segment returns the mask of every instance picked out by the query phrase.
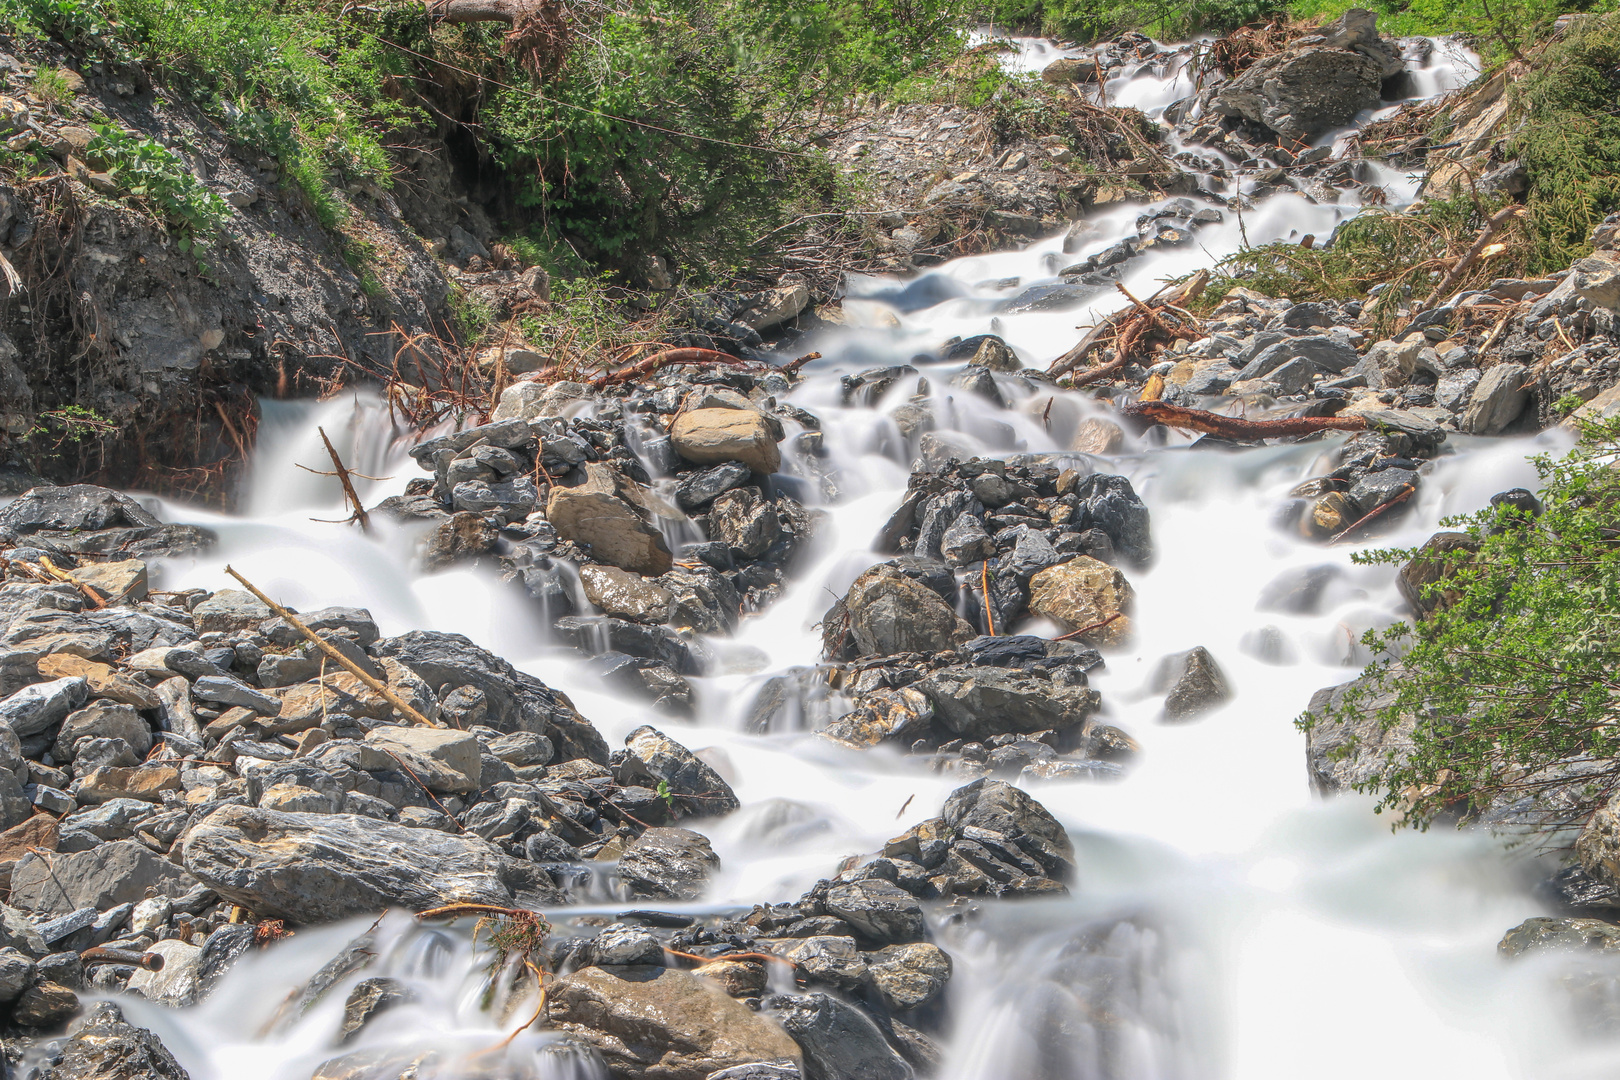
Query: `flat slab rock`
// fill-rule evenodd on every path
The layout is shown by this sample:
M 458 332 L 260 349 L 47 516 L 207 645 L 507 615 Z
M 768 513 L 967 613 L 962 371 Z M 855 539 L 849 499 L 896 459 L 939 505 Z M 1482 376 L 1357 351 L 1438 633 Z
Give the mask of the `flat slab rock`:
M 540 867 L 507 856 L 492 844 L 475 836 L 451 835 L 345 814 L 288 813 L 234 806 L 223 808 L 193 828 L 184 843 L 183 858 L 187 870 L 212 889 L 260 917 L 281 918 L 298 925 L 320 924 L 398 906 L 414 911 L 463 902 L 505 906 L 558 904 L 566 899 Z
M 704 1080 L 717 1071 L 760 1062 L 800 1058 L 799 1046 L 778 1023 L 731 998 L 707 979 L 685 971 L 647 964 L 616 967 L 588 967 L 550 983 L 548 994 L 549 1020 L 554 1024 L 595 1048 L 603 1056 L 616 1080 Z

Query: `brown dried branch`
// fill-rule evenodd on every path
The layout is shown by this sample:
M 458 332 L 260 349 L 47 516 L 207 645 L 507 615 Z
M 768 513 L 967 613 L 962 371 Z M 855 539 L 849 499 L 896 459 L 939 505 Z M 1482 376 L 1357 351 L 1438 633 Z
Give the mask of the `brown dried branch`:
M 1254 420 L 1225 416 L 1208 411 L 1174 406 L 1162 401 L 1146 401 L 1127 404 L 1124 409 L 1125 414 L 1180 429 L 1194 431 L 1242 441 L 1255 441 L 1264 439 L 1307 435 L 1326 430 L 1353 431 L 1367 430 L 1369 426 L 1365 417 L 1297 417 L 1263 420 Z

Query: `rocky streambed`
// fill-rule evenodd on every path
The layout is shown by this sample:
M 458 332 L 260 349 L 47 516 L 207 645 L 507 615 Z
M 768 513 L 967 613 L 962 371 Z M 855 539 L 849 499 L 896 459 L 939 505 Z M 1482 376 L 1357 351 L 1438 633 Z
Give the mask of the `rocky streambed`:
M 1361 631 L 1422 615 L 1412 576 L 1351 561 L 1368 544 L 1425 542 L 1443 517 L 1503 498 L 1534 511 L 1526 453 L 1567 446 L 1548 401 L 1575 392 L 1599 412 L 1613 395 L 1614 228 L 1568 272 L 1409 303 L 1399 337 L 1376 334 L 1375 295 L 1330 305 L 1236 289 L 1211 313 L 1180 317 L 1101 389 L 1065 387 L 1048 369 L 1075 344 L 1075 321 L 1112 316 L 1170 267 L 1188 273 L 1237 242 L 1333 228 L 1380 176 L 1332 136 L 1430 69 L 1429 54 L 1352 17 L 1249 76 L 1177 93 L 1189 55 L 1133 36 L 1063 61 L 1051 78 L 1173 94 L 1156 112 L 1192 155 L 1153 197 L 1138 185 L 1077 197 L 1078 225 L 1000 221 L 1045 239 L 896 278 L 852 278 L 836 320 L 812 310 L 773 325 L 777 350 L 750 361 L 669 366 L 621 386 L 520 379 L 480 422 L 425 434 L 395 429 L 386 406 L 361 398 L 313 404 L 263 430 L 251 518 L 222 517 L 89 486 L 36 487 L 1 509 L 0 660 L 0 998 L 8 1068 L 39 1079 L 512 1077 L 734 1080 L 1431 1074 L 1520 1075 L 1513 1060 L 1538 1055 L 1560 1069 L 1607 1059 L 1608 922 L 1613 890 L 1609 818 L 1570 868 L 1507 859 L 1485 833 L 1391 837 L 1348 789 L 1374 749 L 1328 726 L 1301 737 L 1292 719 L 1366 663 Z M 1145 400 L 1231 419 L 1360 419 L 1333 433 L 1194 436 L 1137 408 Z M 336 483 L 296 490 L 282 475 L 323 460 L 317 433 L 386 481 L 357 480 L 368 531 L 345 522 Z M 987 170 L 1032 176 L 1028 151 L 926 193 L 934 206 L 997 192 Z

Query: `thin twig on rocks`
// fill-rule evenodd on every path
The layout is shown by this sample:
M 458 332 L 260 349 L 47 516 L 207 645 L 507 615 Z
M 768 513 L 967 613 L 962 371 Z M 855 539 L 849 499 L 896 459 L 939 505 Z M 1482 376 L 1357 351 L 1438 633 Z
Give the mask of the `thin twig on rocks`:
M 383 752 L 393 759 L 418 786 L 423 792 L 451 822 L 459 832 L 465 833 L 465 828 L 426 785 L 409 765 L 394 752 L 383 747 Z
M 1106 627 L 1124 616 L 1124 612 L 1119 612 L 1100 621 L 1053 638 L 1054 641 L 1059 641 L 1072 639 L 1093 631 Z
M 362 683 L 385 699 L 404 716 L 425 727 L 443 727 L 446 726 L 429 720 L 384 683 L 367 673 L 354 662 L 323 639 L 288 610 L 275 602 L 227 564 L 225 572 L 239 582 L 251 593 L 319 649 L 323 653 L 359 679 Z
M 334 467 L 334 473 L 328 475 L 336 475 L 339 480 L 348 501 L 354 508 L 354 512 L 350 520 L 358 523 L 363 532 L 369 532 L 370 522 L 366 509 L 356 492 L 350 478 L 350 472 L 345 466 L 323 428 L 319 427 L 317 429 Z
M 1375 508 L 1347 527 L 1331 537 L 1329 543 L 1337 543 L 1353 533 L 1363 525 L 1382 514 L 1392 507 L 1403 503 L 1415 493 L 1416 489 L 1413 485 L 1407 484 L 1396 496 Z

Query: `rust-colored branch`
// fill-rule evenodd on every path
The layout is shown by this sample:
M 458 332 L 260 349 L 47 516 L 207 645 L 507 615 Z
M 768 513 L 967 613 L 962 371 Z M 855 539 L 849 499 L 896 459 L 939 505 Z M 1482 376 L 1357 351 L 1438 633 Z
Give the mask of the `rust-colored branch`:
M 526 910 L 479 903 L 459 903 L 426 910 L 416 914 L 415 918 L 419 920 L 434 918 L 454 918 L 470 915 L 491 915 L 512 918 L 536 914 Z
M 1326 430 L 1355 431 L 1368 430 L 1366 417 L 1298 417 L 1263 420 L 1251 420 L 1171 405 L 1162 401 L 1146 401 L 1127 404 L 1124 409 L 1125 414 L 1138 417 L 1170 427 L 1245 441 L 1308 435 Z
M 1392 507 L 1403 503 L 1415 493 L 1416 488 L 1409 484 L 1404 486 L 1401 492 L 1387 502 L 1382 504 L 1336 534 L 1331 538 L 1330 543 L 1336 543 L 1342 540 L 1368 522 L 1384 513 Z
M 1124 616 L 1122 611 L 1095 623 L 1080 628 L 1058 636 L 1051 640 L 1057 641 L 1069 640 L 1106 627 Z

